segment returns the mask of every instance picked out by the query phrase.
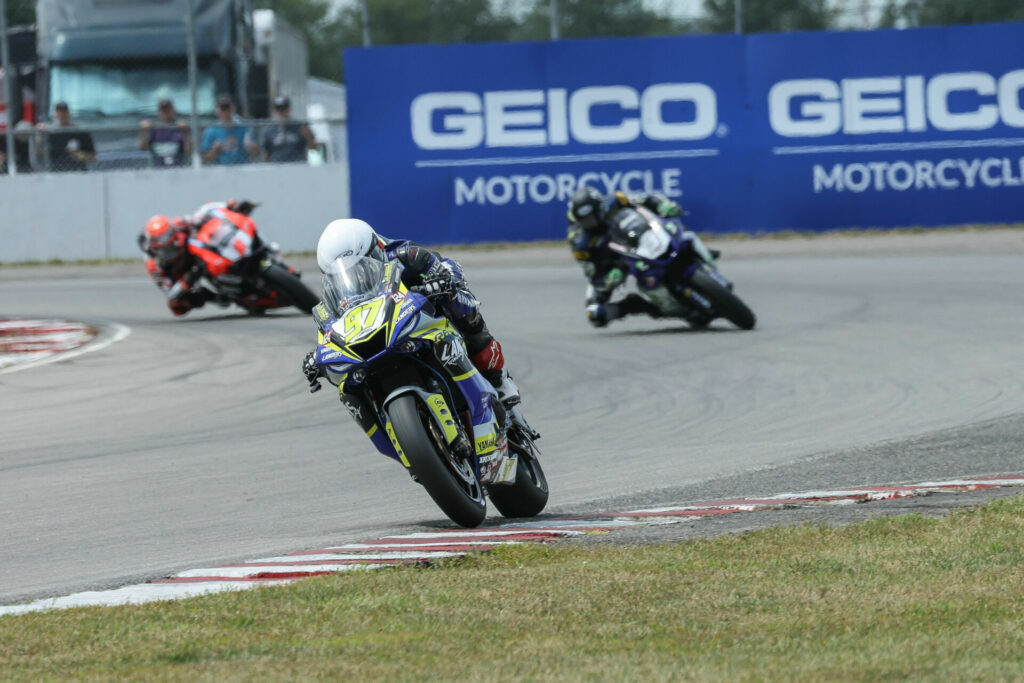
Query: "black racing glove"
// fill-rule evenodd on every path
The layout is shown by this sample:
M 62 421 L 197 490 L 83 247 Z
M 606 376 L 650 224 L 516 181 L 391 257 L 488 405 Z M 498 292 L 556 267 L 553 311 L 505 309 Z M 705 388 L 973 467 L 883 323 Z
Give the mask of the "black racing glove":
M 446 271 L 444 273 L 425 279 L 422 285 L 412 288 L 416 291 L 424 295 L 429 299 L 433 299 L 450 294 L 454 288 L 452 280 L 451 274 Z
M 315 358 L 315 351 L 311 351 L 307 353 L 302 364 L 302 370 L 309 384 L 311 394 L 319 391 L 322 387 L 319 380 L 321 376 L 321 369 L 317 364 Z

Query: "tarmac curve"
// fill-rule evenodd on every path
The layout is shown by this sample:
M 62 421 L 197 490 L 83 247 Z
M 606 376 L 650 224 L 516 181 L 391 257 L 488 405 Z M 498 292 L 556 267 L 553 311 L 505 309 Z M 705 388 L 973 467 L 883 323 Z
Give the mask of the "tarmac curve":
M 678 322 L 634 319 L 593 331 L 583 319 L 583 277 L 565 249 L 549 247 L 457 252 L 524 394 L 524 412 L 539 432 L 552 493 L 549 512 L 562 514 L 804 490 L 1022 474 L 1018 441 L 1024 413 L 1024 369 L 1018 361 L 1023 325 L 1019 300 L 1024 287 L 1024 237 L 1012 230 L 716 242 L 726 252 L 720 267 L 758 315 L 758 329 L 742 333 L 723 323 L 697 333 Z M 442 514 L 394 463 L 376 455 L 329 391 L 310 396 L 298 368 L 313 339 L 312 322 L 299 312 L 251 318 L 234 309 L 205 309 L 180 320 L 171 318 L 139 263 L 112 266 L 0 268 L 0 316 L 77 320 L 104 330 L 131 329 L 132 334 L 94 353 L 0 375 L 0 557 L 0 604 L 149 580 L 200 565 L 222 564 L 445 526 Z

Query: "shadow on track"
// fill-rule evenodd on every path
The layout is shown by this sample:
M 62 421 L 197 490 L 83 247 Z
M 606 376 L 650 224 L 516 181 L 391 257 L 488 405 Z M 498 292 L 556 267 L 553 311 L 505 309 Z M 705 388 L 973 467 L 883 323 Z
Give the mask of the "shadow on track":
M 604 336 L 619 337 L 634 337 L 639 336 L 643 337 L 659 335 L 674 334 L 694 335 L 709 334 L 736 333 L 747 333 L 751 331 L 743 330 L 727 324 L 722 326 L 712 325 L 701 328 L 695 328 L 687 326 L 677 327 L 666 327 L 638 330 L 625 330 L 604 332 Z

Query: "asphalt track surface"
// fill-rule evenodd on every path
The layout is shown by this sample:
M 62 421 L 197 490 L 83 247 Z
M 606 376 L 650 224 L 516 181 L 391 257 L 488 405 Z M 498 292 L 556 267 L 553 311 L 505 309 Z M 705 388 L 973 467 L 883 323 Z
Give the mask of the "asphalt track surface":
M 634 319 L 593 331 L 582 316 L 583 280 L 566 249 L 533 248 L 457 253 L 524 394 L 524 413 L 539 432 L 551 491 L 549 512 L 570 513 L 711 498 L 1024 472 L 1020 450 L 1024 419 L 1023 315 L 1024 235 L 1012 230 L 717 243 L 726 252 L 720 266 L 759 317 L 757 330 L 743 333 L 722 322 L 698 333 L 677 322 Z M 446 524 L 441 512 L 396 463 L 376 454 L 329 389 L 310 396 L 298 368 L 315 338 L 311 319 L 295 311 L 251 319 L 236 309 L 210 308 L 173 320 L 139 263 L 113 266 L 0 268 L 0 315 L 64 318 L 129 326 L 131 336 L 92 354 L 0 375 L 0 605 L 145 580 L 182 570 Z

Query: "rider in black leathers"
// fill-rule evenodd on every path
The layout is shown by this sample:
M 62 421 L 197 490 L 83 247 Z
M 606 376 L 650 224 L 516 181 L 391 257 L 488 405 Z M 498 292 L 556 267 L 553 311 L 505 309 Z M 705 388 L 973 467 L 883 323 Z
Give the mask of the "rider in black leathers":
M 586 294 L 586 311 L 589 322 L 596 327 L 603 327 L 610 321 L 629 315 L 643 313 L 655 318 L 661 317 L 662 313 L 656 305 L 640 294 L 632 292 L 617 302 L 610 302 L 613 291 L 626 281 L 626 272 L 618 256 L 608 248 L 608 219 L 622 208 L 643 206 L 665 218 L 675 218 L 681 215 L 679 204 L 656 192 L 628 197 L 622 191 L 605 198 L 593 187 L 582 186 L 574 194 L 569 203 L 569 225 L 567 239 L 575 259 L 582 264 L 588 283 Z

